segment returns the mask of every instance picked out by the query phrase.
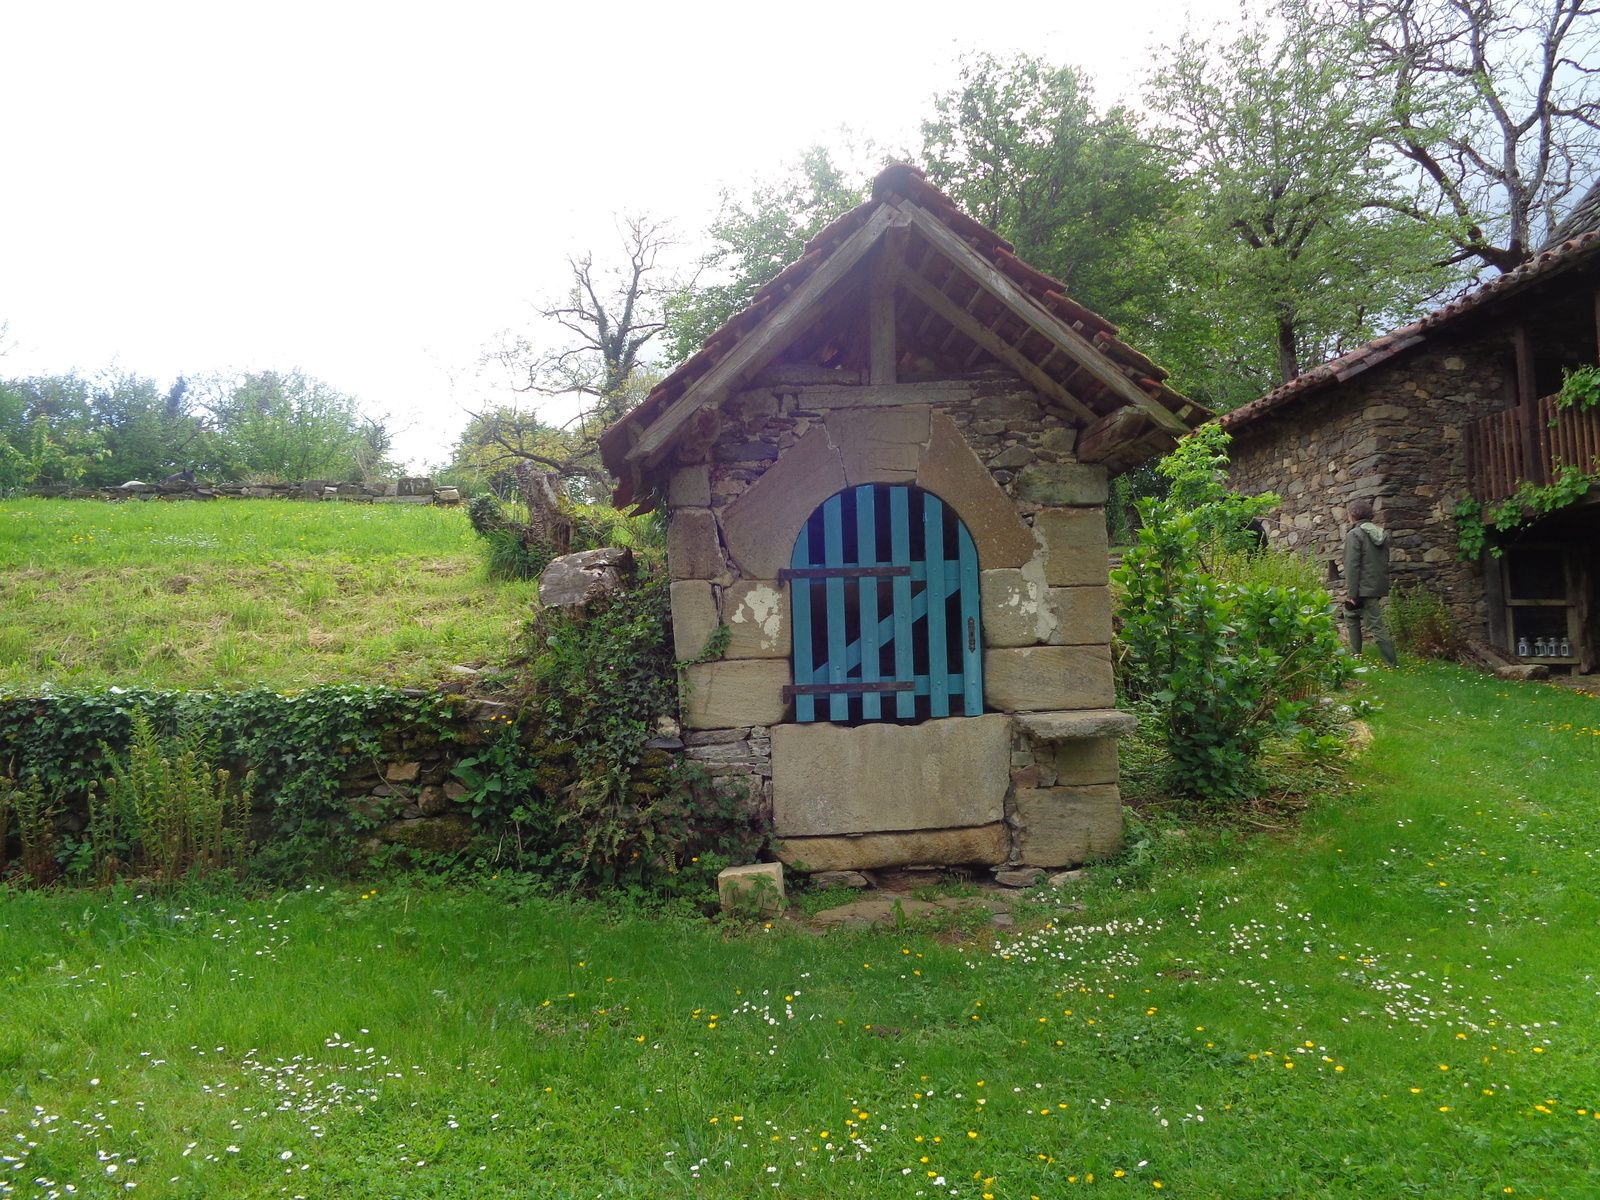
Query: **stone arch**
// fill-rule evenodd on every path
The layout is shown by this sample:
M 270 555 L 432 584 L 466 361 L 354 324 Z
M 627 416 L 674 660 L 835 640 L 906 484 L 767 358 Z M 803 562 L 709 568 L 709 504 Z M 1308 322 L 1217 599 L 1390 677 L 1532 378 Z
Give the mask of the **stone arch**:
M 753 485 L 721 514 L 721 532 L 730 556 L 746 578 L 772 580 L 787 562 L 796 537 L 813 511 L 831 496 L 852 485 L 910 483 L 943 499 L 956 513 L 974 538 L 982 570 L 1024 566 L 1039 547 L 1011 500 L 980 461 L 948 415 L 921 405 L 891 408 L 867 407 L 833 410 L 782 455 Z

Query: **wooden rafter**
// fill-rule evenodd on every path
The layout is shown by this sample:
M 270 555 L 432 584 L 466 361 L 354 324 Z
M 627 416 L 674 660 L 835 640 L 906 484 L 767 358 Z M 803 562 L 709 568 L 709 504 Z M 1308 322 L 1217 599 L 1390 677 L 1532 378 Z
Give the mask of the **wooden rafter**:
M 1098 415 L 1060 385 L 1024 355 L 985 326 L 975 317 L 922 277 L 908 272 L 902 272 L 899 282 L 915 297 L 934 311 L 977 345 L 1014 370 L 1040 393 L 1060 404 L 1081 419 L 1090 422 L 1098 420 Z
M 1029 325 L 1076 360 L 1094 379 L 1114 394 L 1145 411 L 1158 426 L 1180 437 L 1190 431 L 1187 425 L 1123 374 L 1087 339 L 1040 306 L 980 254 L 937 219 L 916 204 L 903 205 L 914 227 L 945 257 L 992 294 Z M 1046 378 L 1051 378 L 1029 361 L 1030 368 Z

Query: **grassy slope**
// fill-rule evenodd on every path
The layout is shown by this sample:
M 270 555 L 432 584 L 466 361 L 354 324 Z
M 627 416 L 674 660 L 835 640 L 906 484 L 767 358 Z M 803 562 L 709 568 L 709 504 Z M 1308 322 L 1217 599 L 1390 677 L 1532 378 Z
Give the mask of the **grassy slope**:
M 432 507 L 297 503 L 282 501 L 218 501 L 204 504 L 13 500 L 0 503 L 0 686 L 142 684 L 177 687 L 239 687 L 261 682 L 288 690 L 327 681 L 423 683 L 444 666 L 488 660 L 501 654 L 532 596 L 532 585 L 489 584 L 463 512 Z
M 177 904 L 148 897 L 14 894 L 0 898 L 0 1146 L 24 1162 L 4 1176 L 16 1196 L 43 1194 L 37 1176 L 98 1196 L 131 1179 L 142 1196 L 996 1196 L 1306 1197 L 1593 1197 L 1600 1177 L 1600 1030 L 1594 973 L 1596 848 L 1600 843 L 1600 702 L 1429 667 L 1374 681 L 1376 740 L 1348 794 L 1316 810 L 1292 840 L 1169 839 L 1143 886 L 1119 886 L 1102 870 L 1039 932 L 962 943 L 913 931 L 811 935 L 780 927 L 731 937 L 701 923 L 616 917 L 590 907 L 462 894 L 312 890 L 275 899 Z

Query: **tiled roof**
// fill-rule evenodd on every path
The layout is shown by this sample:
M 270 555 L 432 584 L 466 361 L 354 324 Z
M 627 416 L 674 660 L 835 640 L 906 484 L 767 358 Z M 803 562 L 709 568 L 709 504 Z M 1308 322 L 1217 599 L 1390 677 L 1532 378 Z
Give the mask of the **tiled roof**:
M 635 464 L 628 463 L 628 450 L 635 439 L 768 317 L 886 202 L 910 201 L 937 219 L 1042 309 L 1078 333 L 1145 394 L 1192 426 L 1210 415 L 1165 384 L 1167 372 L 1119 339 L 1115 325 L 1065 295 L 1063 283 L 1017 259 L 1012 244 L 962 212 L 914 166 L 896 163 L 883 170 L 874 181 L 872 198 L 834 221 L 806 245 L 802 256 L 756 293 L 750 305 L 709 336 L 701 349 L 654 387 L 646 399 L 601 436 L 604 465 L 621 481 L 614 498 L 619 506 L 641 498 L 648 481 L 634 478 Z M 1124 406 L 1125 401 L 1057 350 L 1056 346 L 1019 323 L 1007 307 L 988 296 L 930 244 L 913 240 L 904 257 L 905 269 L 916 272 L 1069 391 L 1098 416 Z M 908 324 L 916 324 L 961 349 L 961 355 L 977 355 L 976 347 L 913 296 L 903 297 Z
M 1269 393 L 1220 417 L 1220 423 L 1231 431 L 1276 412 L 1306 396 L 1378 366 L 1423 341 L 1460 318 L 1594 260 L 1600 250 L 1600 229 L 1575 237 L 1543 251 L 1519 267 L 1496 278 L 1414 322 L 1393 331 L 1306 372 Z

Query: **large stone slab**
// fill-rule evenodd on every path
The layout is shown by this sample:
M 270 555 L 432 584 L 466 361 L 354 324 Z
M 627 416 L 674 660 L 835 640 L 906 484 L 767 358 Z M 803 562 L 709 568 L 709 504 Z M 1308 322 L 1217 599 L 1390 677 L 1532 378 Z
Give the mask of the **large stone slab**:
M 1055 644 L 1077 645 L 1088 644 L 1109 644 L 1112 634 L 1112 613 L 1109 587 L 1103 586 L 1084 586 L 1080 587 L 1051 587 L 1048 594 L 1056 619 L 1048 640 Z
M 1036 740 L 1042 741 L 1123 736 L 1135 732 L 1139 722 L 1134 715 L 1110 708 L 1058 712 L 1043 711 L 1021 714 L 1015 718 L 1016 725 Z
M 844 469 L 825 428 L 815 427 L 784 453 L 776 463 L 722 513 L 722 529 L 731 556 L 745 578 L 775 579 L 779 570 L 789 564 L 797 534 L 813 510 L 846 485 Z
M 774 844 L 778 859 L 799 869 L 811 871 L 838 870 L 861 870 L 914 865 L 1002 864 L 1010 856 L 1010 831 L 1003 821 L 980 827 L 864 834 L 857 836 L 783 838 Z
M 679 508 L 669 514 L 667 544 L 670 575 L 675 579 L 713 580 L 726 575 L 726 566 L 719 541 L 715 516 L 709 508 Z
M 1000 713 L 931 721 L 913 726 L 873 723 L 852 728 L 828 724 L 778 725 L 772 731 L 775 832 L 779 838 L 982 825 L 1002 818 L 1010 777 L 1011 720 Z
M 1018 499 L 1034 503 L 1056 506 L 1105 504 L 1108 494 L 1108 474 L 1105 466 L 1079 463 L 1037 463 L 1020 471 L 1015 485 Z
M 1011 649 L 988 649 L 984 656 L 984 686 L 986 707 L 1004 712 L 1019 712 L 1106 708 L 1115 704 L 1109 646 L 1037 646 Z
M 1016 838 L 1018 857 L 1023 864 L 1051 868 L 1071 865 L 1116 853 L 1122 844 L 1122 819 L 1119 792 L 1115 786 L 1018 789 L 1015 800 Z
M 1108 542 L 1103 509 L 1097 507 L 1044 509 L 1034 516 L 1033 531 L 1046 550 L 1045 574 L 1047 583 L 1053 587 L 1106 586 L 1109 570 Z
M 917 484 L 952 505 L 974 539 L 982 569 L 1021 567 L 1030 560 L 1037 546 L 1027 526 L 1022 522 L 1011 499 L 1006 495 L 961 435 L 960 429 L 944 413 L 934 412 L 930 419 L 929 442 L 918 469 Z
M 684 726 L 698 729 L 717 729 L 776 724 L 787 717 L 789 703 L 782 697 L 782 688 L 791 682 L 790 666 L 786 659 L 749 659 L 733 661 L 724 660 L 690 667 L 684 672 L 687 691 L 682 703 Z
M 899 406 L 876 409 L 840 409 L 826 413 L 825 424 L 831 440 L 840 457 L 848 486 L 867 483 L 907 483 L 915 480 L 924 448 L 930 437 L 930 410 L 924 406 Z
M 791 650 L 788 587 L 773 581 L 740 581 L 729 586 L 723 593 L 722 621 L 729 629 L 729 640 L 725 656 L 730 659 L 788 657 Z
M 699 580 L 678 580 L 670 583 L 670 594 L 675 656 L 680 661 L 700 657 L 708 639 L 720 622 L 711 583 Z

